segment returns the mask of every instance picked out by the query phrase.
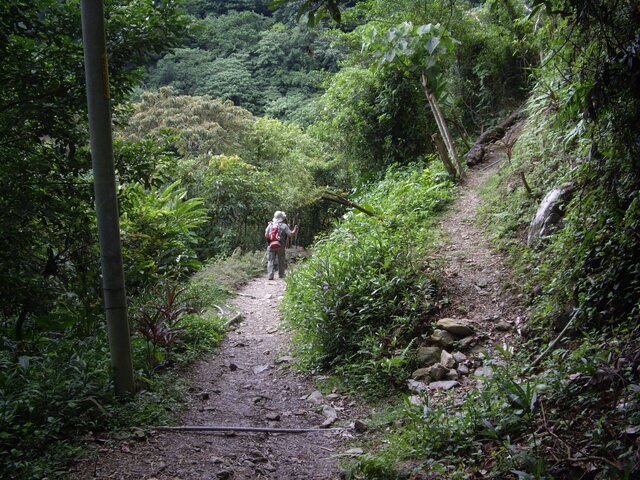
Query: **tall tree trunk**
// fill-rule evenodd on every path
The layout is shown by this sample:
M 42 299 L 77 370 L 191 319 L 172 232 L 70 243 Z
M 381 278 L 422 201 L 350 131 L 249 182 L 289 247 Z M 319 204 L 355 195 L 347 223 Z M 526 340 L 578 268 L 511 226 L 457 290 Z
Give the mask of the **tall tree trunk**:
M 448 154 L 445 146 L 439 136 L 437 132 L 432 135 L 432 139 L 435 145 L 439 155 L 448 173 L 453 176 L 457 176 L 457 171 Z
M 460 160 L 457 154 L 447 126 L 446 122 L 433 93 L 429 90 L 426 76 L 423 71 L 421 78 L 421 84 L 425 95 L 433 112 L 440 134 L 446 146 L 449 157 L 455 165 L 458 177 L 463 179 L 464 175 L 464 171 Z M 445 167 L 447 164 L 445 161 Z

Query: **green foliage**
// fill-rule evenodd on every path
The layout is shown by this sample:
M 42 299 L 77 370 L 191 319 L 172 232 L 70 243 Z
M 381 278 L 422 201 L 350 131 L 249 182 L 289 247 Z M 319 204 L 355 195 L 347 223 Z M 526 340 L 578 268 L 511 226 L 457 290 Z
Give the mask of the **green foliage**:
M 226 58 L 219 58 L 209 63 L 202 73 L 205 81 L 192 91 L 196 95 L 207 95 L 232 101 L 234 105 L 242 107 L 254 112 L 258 111 L 257 105 L 261 97 L 259 90 L 259 85 L 251 72 L 246 66 L 241 55 L 233 55 Z
M 190 279 L 189 286 L 187 293 L 197 299 L 208 299 L 204 305 L 208 306 L 221 303 L 230 295 L 253 278 L 264 272 L 264 251 L 254 251 L 243 253 L 238 249 L 231 254 L 223 258 L 210 260 L 205 266 Z
M 262 247 L 263 229 L 275 210 L 284 210 L 293 218 L 303 214 L 316 194 L 315 177 L 321 180 L 326 173 L 327 165 L 319 144 L 299 127 L 272 119 L 254 117 L 246 110 L 211 98 L 174 95 L 170 89 L 162 89 L 156 93 L 144 94 L 127 126 L 122 129 L 122 138 L 132 141 L 156 142 L 175 155 L 171 168 L 182 181 L 190 198 L 201 198 L 210 220 L 199 228 L 198 236 L 204 239 L 197 248 L 199 258 L 203 259 L 228 254 L 238 247 L 248 250 Z M 317 231 L 310 218 L 304 229 L 308 239 Z M 232 156 L 224 152 L 236 152 Z
M 342 3 L 348 3 L 343 0 L 324 0 L 320 1 L 312 0 L 304 0 L 299 3 L 297 17 L 298 22 L 303 16 L 307 18 L 307 22 L 309 26 L 318 25 L 326 15 L 330 16 L 333 21 L 340 22 L 341 18 L 341 12 L 339 6 Z M 277 8 L 289 3 L 295 2 L 293 0 L 272 0 L 271 4 L 273 8 Z
M 377 391 L 385 387 L 380 382 L 395 384 L 403 380 L 411 363 L 404 348 L 422 330 L 422 317 L 437 305 L 438 279 L 424 271 L 420 261 L 429 242 L 427 217 L 434 215 L 449 200 L 451 184 L 439 173 L 415 167 L 407 172 L 389 172 L 386 180 L 360 195 L 358 199 L 366 205 L 375 204 L 376 217 L 352 212 L 327 236 L 315 244 L 313 257 L 293 273 L 283 300 L 284 320 L 296 330 L 296 344 L 306 364 L 311 367 L 340 367 L 355 380 L 354 386 L 366 386 Z
M 148 294 L 152 299 L 139 307 L 132 315 L 133 330 L 141 335 L 145 342 L 137 350 L 140 363 L 146 376 L 153 377 L 153 372 L 159 368 L 165 368 L 177 362 L 182 364 L 193 357 L 197 357 L 200 352 L 209 350 L 218 345 L 222 339 L 224 328 L 222 316 L 217 310 L 215 316 L 207 310 L 213 307 L 213 303 L 208 303 L 202 313 L 194 306 L 197 298 L 185 296 L 185 292 L 193 292 L 195 287 L 166 283 Z M 211 285 L 207 289 L 199 288 L 195 290 L 206 294 L 206 290 L 213 290 Z
M 224 320 L 212 302 L 223 303 L 230 295 L 228 285 L 216 283 L 214 276 L 205 276 L 181 286 L 174 284 L 166 289 L 150 290 L 147 296 L 138 296 L 138 303 L 146 304 L 142 317 L 148 319 L 155 318 L 158 324 L 171 331 L 171 345 L 159 344 L 151 366 L 147 342 L 142 335 L 132 335 L 132 346 L 140 390 L 135 398 L 122 403 L 114 397 L 106 328 L 102 323 L 89 338 L 78 336 L 77 317 L 67 321 L 60 317 L 58 331 L 52 331 L 51 321 L 46 331 L 24 351 L 25 345 L 12 344 L 4 339 L 0 353 L 0 460 L 5 468 L 0 477 L 37 479 L 51 476 L 78 453 L 78 439 L 88 431 L 99 432 L 109 428 L 128 429 L 132 426 L 170 423 L 172 411 L 177 411 L 185 389 L 185 381 L 177 376 L 176 370 L 219 345 L 225 329 Z M 234 259 L 239 270 L 246 272 L 251 260 L 243 257 Z M 215 269 L 230 272 L 232 268 L 230 259 L 226 265 Z M 174 370 L 165 370 L 173 364 Z M 191 312 L 196 307 L 200 313 Z M 136 315 L 131 314 L 135 324 Z
M 188 12 L 199 17 L 205 17 L 211 14 L 223 15 L 232 13 L 249 11 L 264 14 L 269 13 L 269 4 L 270 0 L 186 0 L 186 7 Z
M 379 68 L 389 68 L 408 73 L 424 84 L 437 98 L 441 99 L 445 94 L 445 84 L 443 77 L 447 60 L 451 58 L 457 41 L 450 36 L 440 25 L 429 24 L 416 26 L 409 22 L 404 22 L 396 27 L 385 31 L 379 31 L 374 25 L 369 25 L 363 32 L 364 44 L 363 48 L 371 50 L 377 59 Z
M 241 12 L 231 11 L 223 15 L 211 15 L 196 23 L 194 42 L 161 59 L 148 69 L 147 88 L 154 89 L 168 86 L 181 95 L 206 95 L 225 100 L 230 100 L 237 106 L 242 106 L 258 116 L 267 113 L 281 119 L 304 118 L 304 114 L 298 114 L 297 110 L 305 110 L 306 106 L 299 97 L 308 99 L 315 97 L 321 92 L 321 83 L 327 72 L 338 71 L 338 63 L 344 53 L 333 46 L 324 29 L 306 29 L 295 25 L 287 26 L 257 13 L 245 11 Z
M 141 102 L 135 105 L 135 112 L 120 132 L 123 138 L 132 141 L 153 141 L 170 151 L 184 157 L 190 157 L 208 154 L 238 154 L 242 144 L 242 139 L 250 130 L 255 118 L 245 109 L 233 106 L 231 102 L 227 102 L 205 96 L 199 97 L 175 95 L 170 88 L 163 88 L 154 93 L 148 92 L 142 95 Z
M 615 452 L 611 458 L 620 458 L 617 469 L 612 462 L 604 465 L 602 473 L 609 478 L 627 478 L 633 465 L 628 461 L 630 443 L 624 439 L 615 439 L 606 443 L 602 425 L 625 425 L 624 413 L 612 411 L 605 413 L 601 403 L 610 395 L 596 385 L 590 390 L 579 377 L 600 370 L 605 362 L 597 358 L 590 358 L 601 346 L 588 341 L 572 357 L 561 354 L 562 366 L 558 371 L 555 365 L 541 374 L 519 379 L 518 373 L 526 364 L 526 356 L 503 349 L 499 361 L 487 357 L 481 389 L 454 394 L 450 392 L 422 393 L 407 397 L 401 410 L 394 411 L 396 429 L 386 427 L 386 446 L 354 463 L 350 468 L 351 478 L 398 478 L 403 475 L 441 474 L 449 478 L 465 478 L 469 472 L 483 471 L 486 478 L 508 478 L 509 473 L 522 478 L 557 478 L 557 474 L 570 476 L 559 459 L 573 449 L 606 455 L 602 449 L 605 444 Z M 576 438 L 577 427 L 586 434 L 581 438 Z M 556 462 L 547 462 L 551 450 Z M 595 368 L 586 368 L 589 361 L 595 361 Z M 633 394 L 628 391 L 624 401 L 628 401 Z
M 185 314 L 196 312 L 188 303 L 191 298 L 177 299 L 185 289 L 178 289 L 177 285 L 172 285 L 166 284 L 164 289 L 165 293 L 161 298 L 163 303 L 153 302 L 149 302 L 143 305 L 135 316 L 135 325 L 134 330 L 142 335 L 154 350 L 158 346 L 171 347 L 178 342 L 182 327 L 179 323 Z
M 226 57 L 232 54 L 247 53 L 260 41 L 263 32 L 269 30 L 274 23 L 272 19 L 251 11 L 230 11 L 222 15 L 209 15 L 197 24 L 201 29 L 194 41 L 197 47 L 208 52 L 215 58 Z
M 318 118 L 309 129 L 310 134 L 320 139 L 336 158 L 336 169 L 348 171 L 348 180 L 355 184 L 383 176 L 386 169 L 392 165 L 407 165 L 422 158 L 432 150 L 429 133 L 435 128 L 424 109 L 425 99 L 415 82 L 395 73 L 377 74 L 369 69 L 355 68 L 345 68 L 333 77 L 326 92 L 318 102 L 317 110 Z
M 185 181 L 190 191 L 190 195 L 201 195 L 209 220 L 199 229 L 199 234 L 204 240 L 199 246 L 198 250 L 201 258 L 210 258 L 227 255 L 237 248 L 252 250 L 260 247 L 264 228 L 272 213 L 272 206 L 268 200 L 273 196 L 270 191 L 278 191 L 276 179 L 252 165 L 245 162 L 236 156 L 217 156 L 209 158 L 201 158 L 183 163 Z
M 52 312 L 61 303 L 92 315 L 99 287 L 97 270 L 98 258 L 90 167 L 91 163 L 86 146 L 88 139 L 86 101 L 81 34 L 79 1 L 38 0 L 3 3 L 0 7 L 0 51 L 4 59 L 0 68 L 0 172 L 4 186 L 0 202 L 0 295 L 3 299 L 0 320 L 3 327 L 13 324 L 16 338 L 24 337 L 24 326 Z M 140 78 L 139 63 L 178 44 L 188 34 L 187 22 L 178 2 L 120 1 L 106 2 L 110 80 L 113 105 L 120 105 Z
M 510 236 L 517 238 L 520 230 L 528 225 L 539 200 L 551 189 L 563 185 L 571 189 L 572 200 L 565 207 L 564 228 L 545 240 L 543 250 L 526 255 L 539 256 L 540 260 L 529 276 L 532 285 L 546 285 L 542 296 L 536 299 L 538 306 L 535 317 L 547 322 L 567 310 L 580 327 L 597 328 L 634 319 L 640 306 L 637 273 L 639 269 L 635 253 L 638 247 L 637 196 L 639 181 L 637 163 L 638 156 L 637 135 L 637 100 L 630 71 L 610 62 L 612 53 L 606 54 L 608 40 L 602 37 L 604 31 L 616 37 L 619 50 L 616 55 L 630 59 L 632 45 L 636 40 L 629 26 L 637 14 L 627 9 L 616 10 L 610 2 L 602 2 L 601 8 L 612 13 L 612 24 L 600 25 L 597 15 L 589 10 L 584 15 L 595 15 L 592 24 L 568 10 L 547 26 L 546 47 L 553 51 L 545 67 L 537 71 L 537 83 L 528 104 L 529 118 L 527 129 L 516 146 L 512 164 L 504 172 L 503 182 L 518 185 L 517 175 L 524 174 L 529 181 L 533 196 L 526 195 L 522 189 L 505 199 L 509 212 L 499 224 L 509 223 Z M 622 96 L 629 99 L 624 102 L 618 101 Z
M 502 2 L 487 2 L 482 6 L 471 9 L 461 13 L 447 25 L 454 37 L 460 42 L 456 47 L 456 75 L 448 74 L 451 92 L 455 92 L 453 100 L 456 113 L 460 120 L 456 128 L 472 133 L 494 125 L 508 116 L 526 100 L 530 69 L 538 64 L 539 58 L 536 54 L 540 49 L 534 34 L 538 19 L 534 17 L 528 17 L 521 2 L 513 2 L 515 9 L 509 10 L 517 15 L 503 22 L 502 15 L 506 10 L 497 6 Z M 520 25 L 516 30 L 513 25 Z
M 123 213 L 121 217 L 122 247 L 126 278 L 132 291 L 154 283 L 164 278 L 180 279 L 199 267 L 196 250 L 199 240 L 195 230 L 207 220 L 206 212 L 202 206 L 202 201 L 194 198 L 186 200 L 186 189 L 179 188 L 180 182 L 178 181 L 165 188 L 152 187 L 151 191 L 145 191 L 139 184 L 132 184 L 124 187 L 121 193 Z
M 57 464 L 74 452 L 71 442 L 62 440 L 73 436 L 79 428 L 98 428 L 107 422 L 107 414 L 101 404 L 103 398 L 110 396 L 111 383 L 106 338 L 97 336 L 83 340 L 67 340 L 63 335 L 41 339 L 39 349 L 16 357 L 14 352 L 3 349 L 0 353 L 0 446 L 0 458 L 5 469 L 2 475 L 10 472 L 14 478 L 43 478 Z

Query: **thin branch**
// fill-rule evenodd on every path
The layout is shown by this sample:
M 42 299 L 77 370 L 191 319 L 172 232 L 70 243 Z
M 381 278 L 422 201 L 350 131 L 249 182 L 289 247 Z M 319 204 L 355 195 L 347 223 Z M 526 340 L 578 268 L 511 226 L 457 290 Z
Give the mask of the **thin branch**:
M 329 432 L 334 432 L 347 430 L 351 427 L 321 428 L 280 428 L 258 427 L 221 426 L 178 426 L 174 427 L 166 426 L 149 427 L 149 428 L 162 431 L 193 432 L 222 432 L 227 431 L 250 432 L 283 433 L 287 433 L 291 434 L 298 433 Z
M 351 201 L 345 197 L 336 193 L 331 192 L 327 192 L 322 194 L 321 198 L 325 200 L 330 201 L 337 203 L 354 208 L 365 214 L 378 218 L 382 220 L 384 218 L 379 215 Z

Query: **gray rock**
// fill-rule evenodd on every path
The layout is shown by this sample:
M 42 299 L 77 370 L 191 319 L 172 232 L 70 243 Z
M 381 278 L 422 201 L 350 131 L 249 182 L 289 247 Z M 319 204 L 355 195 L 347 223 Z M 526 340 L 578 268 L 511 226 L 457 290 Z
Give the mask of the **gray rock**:
M 456 367 L 457 363 L 453 355 L 445 350 L 444 349 L 441 353 L 440 363 L 444 366 L 449 369 L 451 369 Z
M 276 359 L 275 364 L 289 363 L 293 363 L 295 362 L 295 358 L 291 356 L 283 356 Z
M 453 388 L 459 385 L 459 382 L 452 380 L 450 381 L 444 381 L 432 382 L 428 387 L 433 390 L 448 390 Z
M 438 381 L 443 379 L 445 375 L 449 372 L 449 369 L 439 363 L 437 363 L 429 368 L 429 375 L 434 381 Z
M 475 332 L 472 322 L 466 319 L 443 318 L 436 323 L 437 327 L 446 331 L 457 337 L 464 338 L 473 335 Z
M 425 383 L 429 383 L 433 380 L 429 377 L 425 377 L 427 378 L 423 381 L 412 380 L 412 379 L 407 380 L 407 384 L 410 390 L 419 392 L 421 391 L 425 391 L 427 388 Z
M 442 349 L 439 347 L 430 346 L 428 347 L 422 347 L 418 348 L 417 353 L 417 360 L 419 364 L 428 367 L 436 363 L 440 360 L 440 357 Z
M 452 345 L 456 340 L 454 336 L 450 333 L 445 330 L 439 329 L 435 329 L 430 338 L 431 341 L 445 347 Z
M 258 365 L 253 367 L 253 370 L 254 374 L 258 374 L 263 372 L 269 369 L 270 367 L 271 366 L 267 364 L 265 365 Z
M 455 360 L 458 364 L 461 364 L 467 360 L 467 356 L 464 353 L 457 351 L 453 353 L 453 356 Z
M 332 407 L 328 405 L 323 405 L 322 411 L 322 415 L 325 417 L 325 421 L 319 426 L 322 428 L 327 428 L 331 426 L 337 419 L 337 414 L 336 410 Z
M 476 337 L 472 336 L 468 336 L 468 337 L 463 338 L 459 341 L 459 345 L 461 349 L 466 349 L 464 350 L 470 349 L 475 346 L 478 340 Z
M 479 377 L 491 377 L 493 374 L 493 370 L 488 366 L 478 367 L 474 372 L 474 376 Z
M 352 448 L 344 452 L 344 455 L 361 455 L 365 452 L 364 451 L 362 448 L 356 447 L 357 448 Z
M 550 191 L 542 200 L 534 217 L 529 227 L 528 244 L 531 248 L 538 249 L 542 243 L 543 239 L 562 227 L 564 215 L 564 208 L 571 196 L 571 186 L 564 186 Z
M 306 400 L 311 403 L 318 404 L 323 400 L 323 396 L 321 392 L 317 391 L 313 391 L 310 395 L 306 397 Z
M 457 380 L 459 376 L 457 370 L 455 369 L 450 369 L 448 373 L 446 374 L 444 378 L 447 380 Z
M 459 365 L 459 366 L 457 370 L 459 375 L 460 375 L 464 376 L 469 375 L 469 368 L 465 365 Z
M 503 321 L 500 321 L 495 324 L 495 329 L 498 331 L 506 332 L 511 330 L 512 328 L 511 324 L 507 322 Z
M 429 377 L 430 373 L 430 368 L 432 367 L 429 367 L 425 368 L 421 368 L 413 372 L 412 377 L 412 379 L 417 380 L 423 380 L 428 377 Z

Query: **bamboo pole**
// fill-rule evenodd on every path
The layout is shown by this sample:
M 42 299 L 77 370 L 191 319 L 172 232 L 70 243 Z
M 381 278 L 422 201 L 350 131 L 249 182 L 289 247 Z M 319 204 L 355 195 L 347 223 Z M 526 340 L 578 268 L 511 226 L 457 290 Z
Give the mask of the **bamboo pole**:
M 95 199 L 102 274 L 102 285 L 114 380 L 116 395 L 123 397 L 133 394 L 135 390 L 129 328 L 127 316 L 126 296 L 120 237 L 119 218 L 113 150 L 109 84 L 103 4 L 101 0 L 81 0 L 82 29 L 90 135 L 90 145 L 93 169 Z

